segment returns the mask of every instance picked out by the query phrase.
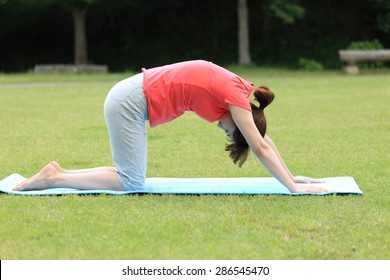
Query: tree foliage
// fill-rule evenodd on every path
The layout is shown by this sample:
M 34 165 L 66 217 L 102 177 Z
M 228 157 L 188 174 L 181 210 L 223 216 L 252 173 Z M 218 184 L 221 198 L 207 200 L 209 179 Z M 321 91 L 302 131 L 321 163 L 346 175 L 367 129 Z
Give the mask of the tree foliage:
M 269 1 L 265 1 L 267 10 L 268 10 L 284 23 L 288 24 L 292 24 L 294 23 L 296 19 L 301 19 L 303 18 L 305 13 L 305 9 L 301 6 L 297 0 L 267 0 Z
M 111 70 L 119 71 L 127 69 L 138 70 L 140 66 L 147 67 L 189 59 L 204 58 L 223 65 L 237 63 L 238 59 L 238 41 L 237 0 L 114 0 L 0 0 L 0 71 L 22 71 L 30 69 L 37 63 L 74 63 L 73 39 L 73 20 L 69 8 L 74 7 L 88 8 L 86 15 L 86 25 L 88 45 L 88 63 L 108 64 Z M 258 65 L 274 65 L 298 67 L 300 57 L 320 62 L 326 69 L 339 67 L 337 51 L 348 46 L 350 42 L 378 39 L 386 49 L 390 47 L 389 24 L 389 0 L 355 0 L 353 6 L 349 0 L 247 0 L 249 21 L 250 51 L 252 62 Z
M 390 0 L 370 0 L 374 2 L 375 6 L 378 10 L 378 16 L 377 18 L 378 28 L 384 32 L 390 35 Z

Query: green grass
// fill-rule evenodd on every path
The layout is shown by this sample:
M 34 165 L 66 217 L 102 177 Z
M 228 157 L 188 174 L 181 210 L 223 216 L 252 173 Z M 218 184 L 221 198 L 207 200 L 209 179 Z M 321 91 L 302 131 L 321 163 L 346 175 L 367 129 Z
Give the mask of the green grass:
M 236 72 L 255 83 L 268 85 L 276 94 L 276 99 L 266 112 L 269 123 L 269 131 L 293 173 L 312 177 L 353 176 L 364 192 L 364 196 L 242 196 L 228 195 L 178 196 L 173 195 L 95 196 L 28 197 L 0 195 L 0 259 L 390 259 L 390 185 L 389 181 L 390 151 L 390 92 L 389 73 L 367 74 L 356 76 L 347 76 L 337 72 L 294 72 L 286 70 L 233 68 Z M 30 74 L 22 75 L 0 75 L 0 179 L 16 172 L 30 177 L 50 160 L 56 160 L 66 168 L 83 168 L 111 164 L 110 150 L 102 109 L 106 93 L 115 82 L 128 74 L 47 76 Z M 215 125 L 200 120 L 194 114 L 188 113 L 181 118 L 148 131 L 149 159 L 148 176 L 183 177 L 225 177 L 270 176 L 253 155 L 241 169 L 233 165 L 224 151 L 225 136 Z

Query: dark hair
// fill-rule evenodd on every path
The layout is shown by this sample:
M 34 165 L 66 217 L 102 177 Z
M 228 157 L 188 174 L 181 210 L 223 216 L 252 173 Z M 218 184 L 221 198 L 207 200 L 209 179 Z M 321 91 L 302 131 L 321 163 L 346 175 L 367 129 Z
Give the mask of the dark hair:
M 251 102 L 252 113 L 255 124 L 261 135 L 264 137 L 266 130 L 267 125 L 266 120 L 264 113 L 264 109 L 272 102 L 274 98 L 274 94 L 270 91 L 268 87 L 264 86 L 260 86 L 255 89 L 254 94 L 255 99 L 259 104 L 259 108 Z M 232 159 L 236 165 L 237 161 L 240 168 L 245 162 L 248 156 L 249 149 L 249 145 L 239 129 L 237 128 L 233 133 L 233 138 L 232 142 L 225 147 L 225 151 L 229 152 Z

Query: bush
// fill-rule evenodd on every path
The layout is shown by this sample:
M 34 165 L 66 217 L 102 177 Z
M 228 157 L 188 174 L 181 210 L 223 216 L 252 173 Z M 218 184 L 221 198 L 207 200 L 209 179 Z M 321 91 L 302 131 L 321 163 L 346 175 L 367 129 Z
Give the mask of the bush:
M 384 49 L 384 48 L 380 41 L 376 39 L 375 39 L 371 41 L 352 41 L 347 48 L 349 50 L 379 50 Z M 383 62 L 365 62 L 367 63 L 362 63 L 358 65 L 363 69 L 376 69 L 385 67 Z
M 381 44 L 379 40 L 376 39 L 372 41 L 352 41 L 347 48 L 349 50 L 377 50 L 384 49 L 383 45 Z
M 298 65 L 299 63 L 299 68 L 304 70 L 311 71 L 320 71 L 324 69 L 323 65 L 321 63 L 311 59 L 303 58 L 299 58 Z

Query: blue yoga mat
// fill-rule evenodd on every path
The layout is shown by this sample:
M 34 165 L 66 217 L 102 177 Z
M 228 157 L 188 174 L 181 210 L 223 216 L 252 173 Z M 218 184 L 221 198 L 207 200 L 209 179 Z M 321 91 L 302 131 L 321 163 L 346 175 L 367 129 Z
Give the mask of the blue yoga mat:
M 121 191 L 99 190 L 92 190 L 86 191 L 68 188 L 57 188 L 35 191 L 12 191 L 13 187 L 27 178 L 17 174 L 12 174 L 0 182 L 0 192 L 9 194 L 20 195 L 55 195 L 78 194 L 107 194 L 114 195 L 137 194 L 137 193 L 144 194 L 216 194 L 262 194 L 303 195 L 309 193 L 292 193 L 273 177 L 229 178 L 147 178 L 143 189 L 136 191 Z M 322 179 L 326 183 L 316 184 L 320 187 L 326 188 L 332 190 L 326 194 L 336 193 L 339 194 L 363 194 L 353 177 L 331 177 Z

